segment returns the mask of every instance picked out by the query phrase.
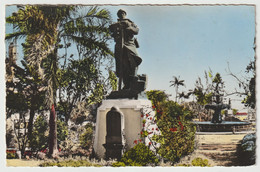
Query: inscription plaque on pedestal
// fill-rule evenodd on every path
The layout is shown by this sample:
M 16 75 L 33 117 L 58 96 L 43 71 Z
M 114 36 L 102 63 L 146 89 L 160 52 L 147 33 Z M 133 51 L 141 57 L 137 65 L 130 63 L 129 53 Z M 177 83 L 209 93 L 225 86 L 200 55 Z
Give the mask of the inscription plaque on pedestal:
M 121 124 L 121 114 L 115 109 L 117 108 L 112 107 L 110 111 L 107 113 L 106 120 L 106 128 L 107 132 L 106 139 L 106 143 L 102 145 L 104 146 L 106 150 L 105 155 L 106 159 L 110 159 L 108 158 L 115 159 L 121 159 L 123 145 L 122 144 Z

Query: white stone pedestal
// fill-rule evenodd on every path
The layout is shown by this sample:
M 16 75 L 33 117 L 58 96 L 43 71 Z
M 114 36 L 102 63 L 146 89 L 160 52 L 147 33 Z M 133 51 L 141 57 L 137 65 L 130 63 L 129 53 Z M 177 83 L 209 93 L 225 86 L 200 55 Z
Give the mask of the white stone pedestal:
M 112 107 L 115 107 L 121 115 L 121 130 L 123 138 L 123 144 L 127 150 L 135 146 L 134 141 L 135 140 L 140 139 L 140 133 L 142 129 L 143 125 L 142 122 L 143 118 L 141 116 L 141 109 L 148 106 L 151 107 L 151 102 L 148 100 L 140 100 L 120 99 L 112 99 L 108 100 L 104 100 L 102 101 L 102 105 L 98 108 L 97 115 L 94 144 L 94 151 L 98 158 L 105 158 L 105 151 L 106 151 L 103 145 L 106 141 L 106 137 L 107 133 L 106 128 L 106 117 L 107 113 L 111 110 Z

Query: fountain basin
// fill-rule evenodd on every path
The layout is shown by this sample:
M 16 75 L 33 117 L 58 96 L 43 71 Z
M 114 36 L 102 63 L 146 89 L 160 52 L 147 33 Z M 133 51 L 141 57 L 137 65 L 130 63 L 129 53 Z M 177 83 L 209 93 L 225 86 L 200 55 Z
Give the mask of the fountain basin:
M 209 121 L 196 122 L 198 121 L 194 122 L 193 122 L 197 127 L 197 132 L 236 132 L 247 131 L 251 130 L 251 123 L 247 122 L 237 121 L 222 121 L 222 123 L 212 123 Z

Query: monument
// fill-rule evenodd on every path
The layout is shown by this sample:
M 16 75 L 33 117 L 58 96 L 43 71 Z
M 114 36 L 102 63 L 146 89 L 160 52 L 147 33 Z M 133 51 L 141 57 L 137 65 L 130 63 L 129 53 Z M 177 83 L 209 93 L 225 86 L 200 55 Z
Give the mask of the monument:
M 145 90 L 146 80 L 146 75 L 137 75 L 138 66 L 141 64 L 142 60 L 138 54 L 136 49 L 140 47 L 137 39 L 133 36 L 138 34 L 139 28 L 131 20 L 126 18 L 126 13 L 124 10 L 120 9 L 117 14 L 118 18 L 118 22 L 111 24 L 109 28 L 111 32 L 115 42 L 115 50 L 116 70 L 116 74 L 119 79 L 118 90 L 111 93 L 108 97 L 109 99 L 128 98 L 133 98 L 137 99 L 139 93 Z M 122 82 L 125 85 L 122 88 Z
M 97 117 L 94 144 L 94 150 L 95 154 L 98 158 L 113 159 L 120 159 L 123 153 L 134 146 L 134 141 L 140 138 L 140 131 L 142 130 L 143 124 L 141 109 L 152 106 L 150 101 L 142 98 L 141 93 L 145 90 L 147 78 L 145 74 L 137 75 L 137 70 L 142 61 L 136 50 L 139 46 L 137 39 L 134 36 L 138 34 L 139 28 L 131 20 L 126 18 L 126 11 L 120 9 L 117 14 L 118 18 L 118 21 L 109 27 L 110 30 L 115 42 L 115 49 L 116 75 L 119 79 L 118 86 L 118 90 L 114 91 L 103 100 L 101 105 L 97 111 Z
M 222 122 L 222 118 L 221 111 L 222 109 L 226 109 L 226 108 L 230 109 L 230 105 L 228 104 L 222 104 L 220 100 L 220 95 L 218 91 L 217 94 L 214 96 L 216 96 L 216 100 L 215 103 L 217 104 L 209 104 L 205 106 L 206 109 L 210 109 L 214 110 L 214 113 L 212 118 L 211 123 L 220 123 Z

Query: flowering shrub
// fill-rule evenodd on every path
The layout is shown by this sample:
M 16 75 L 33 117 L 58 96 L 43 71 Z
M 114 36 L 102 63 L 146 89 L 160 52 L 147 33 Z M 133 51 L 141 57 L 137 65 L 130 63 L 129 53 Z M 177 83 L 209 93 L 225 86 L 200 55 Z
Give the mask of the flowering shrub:
M 147 94 L 148 98 L 152 101 L 153 105 L 153 109 L 156 113 L 153 118 L 152 122 L 156 123 L 159 129 L 159 133 L 154 134 L 150 139 L 152 140 L 151 145 L 159 143 L 159 147 L 156 147 L 156 152 L 164 158 L 173 162 L 173 163 L 179 161 L 180 157 L 188 154 L 192 152 L 194 148 L 194 143 L 196 127 L 190 122 L 192 118 L 192 112 L 188 109 L 180 105 L 173 101 L 168 100 L 168 96 L 162 91 L 152 90 L 154 91 L 148 91 Z M 155 129 L 151 130 L 155 132 Z
M 14 152 L 7 151 L 6 154 L 6 159 L 15 159 L 16 157 L 16 153 Z
M 155 155 L 149 148 L 149 147 L 142 143 L 139 143 L 124 154 L 120 161 L 112 164 L 112 166 L 116 167 L 121 166 L 139 166 L 154 165 L 158 164 L 159 160 Z
M 147 146 L 148 146 L 150 150 L 152 150 L 156 155 L 156 150 L 159 146 L 159 143 L 156 142 L 151 138 L 155 135 L 159 135 L 160 133 L 160 132 L 156 124 L 155 115 L 154 109 L 152 107 L 148 106 L 144 106 L 141 110 L 141 116 L 143 119 L 142 124 L 143 122 L 143 127 L 141 131 L 140 132 L 140 138 L 134 141 L 135 144 L 142 143 L 143 143 Z

